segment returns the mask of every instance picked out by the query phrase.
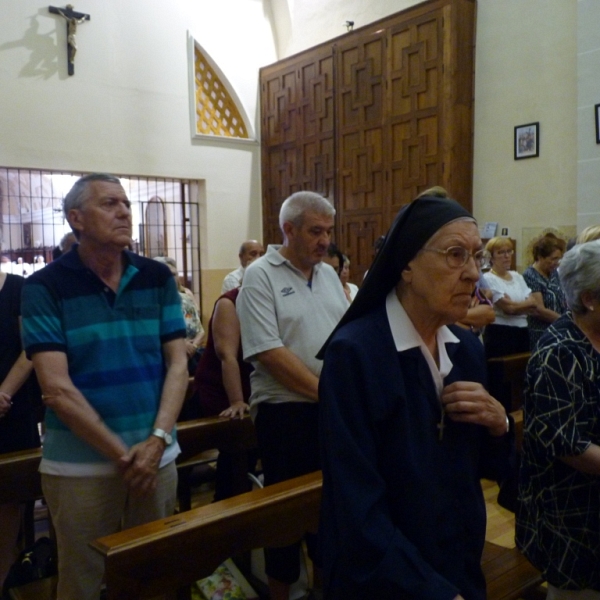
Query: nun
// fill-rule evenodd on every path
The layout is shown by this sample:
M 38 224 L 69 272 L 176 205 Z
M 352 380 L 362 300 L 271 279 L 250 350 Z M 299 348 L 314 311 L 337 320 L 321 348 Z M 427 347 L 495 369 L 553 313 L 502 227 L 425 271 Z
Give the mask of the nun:
M 485 539 L 486 511 L 479 478 L 500 479 L 509 476 L 514 459 L 514 428 L 502 405 L 486 391 L 486 366 L 482 343 L 470 332 L 452 324 L 466 316 L 484 256 L 476 222 L 466 209 L 453 200 L 424 196 L 402 207 L 356 298 L 321 351 L 324 362 L 319 385 L 323 494 L 320 531 L 327 599 L 483 600 L 487 597 L 480 562 Z

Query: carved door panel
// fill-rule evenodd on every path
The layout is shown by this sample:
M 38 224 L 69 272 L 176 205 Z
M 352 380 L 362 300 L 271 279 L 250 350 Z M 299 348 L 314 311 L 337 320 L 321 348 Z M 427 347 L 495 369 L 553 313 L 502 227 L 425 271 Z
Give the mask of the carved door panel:
M 381 33 L 354 39 L 337 45 L 337 133 L 339 153 L 339 197 L 340 209 L 344 215 L 367 209 L 380 209 L 385 187 L 384 158 L 384 106 L 386 67 L 386 44 L 385 35 Z
M 404 205 L 410 202 L 422 191 L 429 187 L 442 184 L 443 174 L 443 161 L 441 155 L 443 140 L 441 112 L 441 85 L 443 78 L 443 57 L 442 12 L 437 9 L 415 19 L 392 26 L 389 33 L 389 75 L 387 125 L 390 145 L 386 155 L 389 159 L 389 197 L 391 217 Z
M 304 189 L 318 192 L 335 204 L 335 171 L 334 137 L 335 121 L 333 59 L 332 47 L 321 47 L 307 53 L 300 59 L 294 59 L 263 69 L 261 73 L 262 87 L 262 107 L 263 207 L 264 243 L 281 243 L 278 221 L 278 216 L 282 201 L 295 191 Z
M 342 215 L 343 229 L 342 235 L 338 236 L 338 246 L 350 257 L 351 265 L 351 281 L 359 285 L 374 258 L 374 243 L 384 230 L 381 211 L 370 210 L 372 211 L 354 211 L 350 214 Z
M 340 247 L 352 260 L 352 279 L 357 283 L 371 262 L 373 242 L 388 229 L 398 210 L 426 188 L 442 184 L 465 208 L 471 209 L 472 167 L 473 62 L 475 23 L 475 0 L 430 0 L 261 70 L 263 130 L 263 217 L 265 241 L 279 241 L 278 216 L 281 201 L 298 189 L 313 189 L 332 200 L 337 209 L 336 238 Z

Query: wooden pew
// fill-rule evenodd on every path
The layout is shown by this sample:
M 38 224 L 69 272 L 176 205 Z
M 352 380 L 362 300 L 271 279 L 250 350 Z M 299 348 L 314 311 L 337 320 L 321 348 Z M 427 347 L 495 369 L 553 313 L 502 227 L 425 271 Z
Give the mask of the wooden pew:
M 25 503 L 42 498 L 41 479 L 38 471 L 41 458 L 41 448 L 2 454 L 0 456 L 0 503 Z
M 301 538 L 306 531 L 317 531 L 322 485 L 321 473 L 317 472 L 182 513 L 171 518 L 157 521 L 99 539 L 92 545 L 105 559 L 108 600 L 133 600 L 151 597 L 183 588 L 210 574 L 228 557 L 246 553 L 255 548 L 287 545 Z
M 178 423 L 178 438 L 182 451 L 177 461 L 182 484 L 180 498 L 185 506 L 183 510 L 188 509 L 191 502 L 191 490 L 185 485 L 186 469 L 190 470 L 198 461 L 198 455 L 202 456 L 216 448 L 233 452 L 236 458 L 234 465 L 234 486 L 241 492 L 246 490 L 248 485 L 246 451 L 256 447 L 254 427 L 249 417 L 239 420 L 231 420 L 219 417 Z M 38 469 L 41 458 L 41 449 L 33 449 L 0 455 L 0 503 L 14 502 L 27 503 L 42 498 L 41 479 Z M 52 577 L 11 590 L 11 597 L 17 600 L 33 599 L 38 600 L 55 597 L 56 578 Z M 26 546 L 33 544 L 33 523 L 31 523 L 32 535 L 26 541 Z
M 249 416 L 233 420 L 221 417 L 212 417 L 177 423 L 177 436 L 182 452 L 177 460 L 178 465 L 184 465 L 194 460 L 196 456 L 208 450 L 221 449 L 232 452 L 243 451 L 255 448 L 257 443 L 254 426 Z
M 139 527 L 97 540 L 92 546 L 105 557 L 108 600 L 134 600 L 147 598 L 180 589 L 178 597 L 185 598 L 185 587 L 210 574 L 227 558 L 259 547 L 284 545 L 300 538 L 304 531 L 315 531 L 318 522 L 322 480 L 319 472 L 245 494 Z M 515 600 L 519 598 L 530 598 L 542 581 L 540 574 L 522 555 L 517 548 L 507 549 L 486 541 L 481 565 L 488 585 L 488 600 Z
M 508 412 L 514 411 L 523 407 L 524 387 L 526 369 L 531 353 L 529 351 L 524 353 L 514 354 L 501 357 L 491 358 L 487 360 L 489 390 L 491 394 L 503 404 Z
M 215 460 L 219 451 L 227 451 L 232 455 L 233 473 L 232 491 L 238 494 L 249 490 L 248 469 L 248 452 L 256 448 L 257 444 L 254 426 L 249 416 L 233 420 L 227 418 L 217 417 L 206 418 L 177 423 L 177 436 L 182 451 L 177 460 L 179 474 L 178 495 L 180 511 L 191 510 L 191 487 L 188 480 L 195 465 Z

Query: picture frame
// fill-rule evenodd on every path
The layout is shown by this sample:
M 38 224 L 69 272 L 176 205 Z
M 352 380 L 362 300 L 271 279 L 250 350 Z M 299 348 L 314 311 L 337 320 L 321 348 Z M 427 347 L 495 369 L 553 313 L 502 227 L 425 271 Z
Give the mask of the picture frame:
M 600 104 L 596 104 L 594 108 L 595 112 L 595 122 L 596 142 L 598 144 L 600 144 Z
M 539 130 L 540 132 L 539 121 L 531 123 L 520 125 L 514 127 L 514 160 L 526 159 L 527 158 L 539 157 Z

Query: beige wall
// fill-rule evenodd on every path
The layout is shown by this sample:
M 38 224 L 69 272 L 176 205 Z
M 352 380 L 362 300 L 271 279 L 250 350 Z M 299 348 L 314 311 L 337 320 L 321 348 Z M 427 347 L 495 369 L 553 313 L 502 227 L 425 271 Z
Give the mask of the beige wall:
M 600 103 L 600 27 L 600 3 L 596 0 L 578 0 L 578 46 L 577 67 L 578 77 L 577 96 L 578 152 L 578 226 L 580 230 L 587 226 L 600 224 L 600 145 L 596 144 L 594 105 Z
M 523 251 L 533 236 L 546 228 L 557 227 L 568 235 L 574 233 L 577 211 L 577 63 L 577 2 L 560 0 L 481 0 L 478 5 L 475 101 L 474 212 L 479 222 L 494 221 L 509 229 L 509 235 L 517 240 L 519 267 L 526 266 Z M 540 121 L 540 157 L 514 161 L 514 126 Z

